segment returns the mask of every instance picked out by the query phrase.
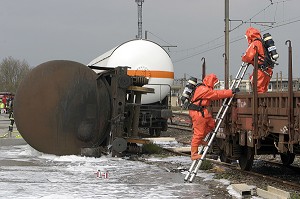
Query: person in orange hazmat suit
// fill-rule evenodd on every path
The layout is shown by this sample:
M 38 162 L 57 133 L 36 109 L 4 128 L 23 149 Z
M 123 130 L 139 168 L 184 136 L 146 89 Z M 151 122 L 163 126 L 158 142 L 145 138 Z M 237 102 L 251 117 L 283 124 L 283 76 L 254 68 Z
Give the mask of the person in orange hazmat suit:
M 262 42 L 260 41 L 261 37 L 260 31 L 252 27 L 249 27 L 246 31 L 246 32 L 245 36 L 248 42 L 248 47 L 245 53 L 242 57 L 242 61 L 248 63 L 252 64 L 254 67 L 254 57 L 256 53 L 256 48 L 257 50 L 259 59 L 258 60 L 259 69 L 257 73 L 257 89 L 258 93 L 263 93 L 267 92 L 269 83 L 272 76 L 273 72 L 272 68 L 268 66 L 262 66 L 264 57 L 265 57 L 264 48 Z M 250 80 L 253 85 L 253 72 L 250 76 Z
M 237 88 L 230 90 L 231 89 L 218 90 L 214 90 L 214 87 L 219 81 L 215 74 L 208 74 L 203 80 L 202 84 L 198 85 L 197 86 L 191 99 L 191 103 L 188 108 L 189 108 L 189 115 L 191 116 L 193 125 L 193 135 L 191 143 L 191 159 L 194 160 L 201 158 L 201 155 L 198 154 L 198 149 L 199 145 L 208 145 L 204 140 L 207 134 L 213 130 L 215 126 L 215 122 L 211 115 L 208 111 L 206 107 L 210 105 L 210 101 L 232 97 L 234 93 L 240 90 Z

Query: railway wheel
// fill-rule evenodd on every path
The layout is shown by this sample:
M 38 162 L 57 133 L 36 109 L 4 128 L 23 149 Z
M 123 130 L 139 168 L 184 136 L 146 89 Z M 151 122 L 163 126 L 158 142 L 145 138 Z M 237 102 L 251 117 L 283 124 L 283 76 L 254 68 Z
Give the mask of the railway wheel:
M 281 160 L 284 166 L 285 164 L 286 166 L 291 164 L 293 163 L 295 158 L 295 154 L 293 153 L 288 152 L 286 153 L 280 153 Z
M 160 137 L 161 133 L 161 129 L 151 128 L 149 128 L 149 133 L 151 137 L 154 137 L 154 134 L 156 137 Z
M 252 169 L 252 167 L 254 159 L 254 149 L 250 147 L 242 147 L 241 156 L 240 154 L 239 160 L 239 164 L 242 170 L 244 170 L 248 171 Z
M 161 133 L 161 129 L 155 129 L 155 135 L 156 137 L 160 137 Z
M 168 127 L 168 124 L 166 119 L 164 122 L 163 121 L 161 127 L 162 127 L 161 131 L 167 131 Z
M 226 155 L 224 151 L 222 151 L 220 155 L 220 158 L 221 162 L 230 163 L 231 163 L 231 161 Z
M 149 133 L 152 138 L 154 135 L 155 129 L 153 128 L 149 128 Z

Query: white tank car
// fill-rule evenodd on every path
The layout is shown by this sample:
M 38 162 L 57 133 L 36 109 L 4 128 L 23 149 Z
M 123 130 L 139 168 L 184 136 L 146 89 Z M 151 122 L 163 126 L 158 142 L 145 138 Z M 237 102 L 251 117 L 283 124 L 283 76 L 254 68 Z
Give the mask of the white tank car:
M 170 91 L 170 87 L 173 83 L 174 77 L 174 68 L 170 57 L 166 51 L 159 45 L 153 42 L 146 40 L 132 40 L 122 44 L 103 54 L 91 61 L 88 66 L 115 67 L 120 66 L 129 66 L 128 75 L 133 76 L 144 76 L 149 78 L 149 85 L 145 85 L 145 87 L 154 88 L 156 91 L 152 94 L 142 95 L 142 104 L 148 104 L 160 101 L 166 97 Z M 100 72 L 102 71 L 93 69 L 96 72 Z M 158 85 L 152 85 L 154 84 L 160 84 Z

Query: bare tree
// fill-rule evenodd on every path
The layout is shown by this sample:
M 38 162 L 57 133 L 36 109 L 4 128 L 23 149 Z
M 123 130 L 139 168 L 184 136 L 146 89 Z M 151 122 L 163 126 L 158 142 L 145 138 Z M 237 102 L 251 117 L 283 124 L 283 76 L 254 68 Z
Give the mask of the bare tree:
M 24 60 L 22 61 L 17 60 L 12 57 L 6 57 L 8 58 L 4 58 L 0 64 L 0 91 L 12 92 L 15 93 L 22 79 L 27 75 L 30 70 L 28 63 Z

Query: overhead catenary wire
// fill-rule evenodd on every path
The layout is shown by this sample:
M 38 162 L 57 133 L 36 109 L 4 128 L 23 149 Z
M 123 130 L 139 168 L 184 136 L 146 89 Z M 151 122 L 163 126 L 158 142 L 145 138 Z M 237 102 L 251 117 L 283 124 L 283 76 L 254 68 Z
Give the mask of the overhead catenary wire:
M 224 46 L 226 44 L 221 44 L 217 46 L 216 46 L 213 48 L 208 49 L 197 53 L 191 55 L 178 60 L 175 60 L 174 63 L 175 63 L 188 59 L 193 57 L 204 53 L 207 52 L 220 48 Z
M 274 16 L 274 21 L 275 21 L 277 13 L 277 9 L 279 4 L 283 4 L 286 2 L 291 1 L 293 0 L 284 0 L 276 2 L 270 1 L 270 4 L 269 4 L 265 7 L 256 13 L 251 17 L 245 21 L 241 20 L 239 20 L 243 22 L 229 31 L 232 32 L 237 29 L 241 27 L 242 25 L 250 23 L 250 24 L 254 24 L 266 27 L 268 28 L 261 30 L 261 32 L 264 32 L 271 29 L 294 23 L 299 22 L 299 20 L 290 21 L 292 20 L 291 18 L 288 22 L 281 24 L 277 24 L 275 27 L 273 24 L 268 26 L 268 25 L 263 24 L 263 22 L 259 22 L 257 23 L 253 21 L 254 18 L 271 7 L 272 5 L 276 5 Z M 216 37 L 216 38 L 204 43 L 198 45 L 193 47 L 180 50 L 173 50 L 169 52 L 172 53 L 180 53 L 184 52 L 188 53 L 190 51 L 195 51 L 195 50 L 208 45 L 208 48 L 199 52 L 194 53 L 186 56 L 182 58 L 175 60 L 174 63 L 176 63 L 184 60 L 189 59 L 198 55 L 221 48 L 225 45 L 223 41 L 216 44 L 212 44 L 216 41 L 224 37 L 224 35 L 220 35 L 222 36 Z M 168 42 L 155 34 L 153 32 L 147 31 L 148 32 L 152 35 L 164 42 L 170 45 L 173 45 Z M 244 39 L 244 35 L 240 37 L 235 38 L 229 43 L 234 43 Z M 280 23 L 285 22 L 285 19 L 283 19 Z M 293 18 L 294 19 L 299 18 L 300 16 Z M 235 20 L 230 20 L 233 21 Z
M 222 44 L 218 44 L 218 45 L 208 49 L 204 50 L 200 52 L 195 53 L 191 55 L 185 57 L 174 61 L 174 63 L 177 63 L 184 60 L 197 56 L 210 51 L 223 47 L 225 45 L 224 42 Z M 277 26 L 274 26 L 261 30 L 261 32 L 265 32 L 269 30 L 273 29 L 287 25 L 289 25 L 295 23 L 300 22 L 300 19 L 296 19 L 298 20 L 290 21 L 289 21 L 285 23 L 276 25 Z M 240 36 L 242 37 L 237 37 L 237 38 L 232 40 L 230 43 L 234 43 L 239 41 L 245 39 L 244 36 Z M 299 16 L 295 18 L 300 18 L 300 16 Z
M 172 51 L 174 53 L 182 52 L 185 51 L 194 50 L 206 45 L 210 45 L 209 44 L 214 42 L 224 37 L 224 35 L 222 35 L 205 43 L 201 44 L 200 44 L 197 46 L 185 49 Z
M 172 51 L 173 53 L 187 51 L 193 50 L 203 46 L 208 45 L 213 42 L 224 37 L 224 35 L 222 35 L 218 37 L 202 44 L 198 45 L 194 47 L 189 48 L 181 50 Z M 264 11 L 272 5 L 274 3 L 270 3 L 270 4 L 261 10 L 253 16 L 251 17 L 247 20 L 246 21 L 240 20 L 238 20 L 243 22 L 236 27 L 230 30 L 230 32 L 231 32 L 241 26 L 245 23 L 249 22 L 250 21 L 256 16 L 260 14 L 260 13 Z M 276 3 L 280 3 L 281 2 L 276 2 Z M 229 21 L 233 21 L 235 20 L 231 20 Z M 280 1 L 282 2 L 284 1 Z
M 256 13 L 251 17 L 247 20 L 243 21 L 244 20 L 237 20 L 242 22 L 234 28 L 229 31 L 231 32 L 236 29 L 237 29 L 241 26 L 247 23 L 250 23 L 251 26 L 252 22 L 254 24 L 258 24 L 258 25 L 263 22 L 253 22 L 252 20 L 257 16 L 263 12 L 264 12 L 268 9 L 275 4 L 276 4 L 276 6 L 274 16 L 274 22 L 266 22 L 269 23 L 275 23 L 276 20 L 275 19 L 276 17 L 278 4 L 283 4 L 283 6 L 285 2 L 291 1 L 293 0 L 284 0 L 276 2 L 270 1 L 270 4 L 265 7 Z M 283 14 L 284 12 L 284 7 L 283 9 Z M 232 19 L 231 21 L 233 21 Z
M 175 60 L 174 63 L 176 63 L 202 54 L 210 51 L 215 50 L 224 46 L 225 45 L 223 41 L 221 42 L 223 43 L 218 43 L 214 45 L 213 46 L 199 52 L 194 53 L 186 56 L 182 58 Z M 261 32 L 264 32 L 272 29 L 299 22 L 300 20 L 300 19 L 298 20 L 300 16 L 290 19 L 289 21 L 283 20 L 280 23 L 279 21 L 280 24 L 268 26 L 267 27 L 266 29 L 262 29 Z M 267 6 L 251 17 L 250 18 L 239 25 L 238 28 L 242 26 L 243 25 L 250 22 L 253 18 L 257 16 L 268 8 L 272 5 L 276 4 L 276 7 L 280 3 L 284 4 L 286 2 L 291 1 L 293 0 L 285 0 L 277 2 L 272 2 Z M 191 51 L 198 48 L 209 44 L 212 43 L 211 41 L 215 41 L 225 36 L 223 35 L 217 38 L 210 41 L 203 44 L 201 44 L 195 47 L 190 48 L 183 50 L 171 51 L 171 53 L 176 53 L 185 51 L 186 52 Z M 244 39 L 244 34 L 243 36 L 236 38 L 238 39 L 234 39 L 229 43 L 234 43 Z M 231 32 L 236 29 L 237 29 L 237 27 L 235 27 L 235 28 L 231 30 Z M 256 24 L 259 25 L 266 27 L 262 24 Z M 276 8 L 276 13 L 277 11 L 277 7 Z M 297 19 L 296 21 L 293 19 Z
M 281 1 L 275 2 L 270 1 L 270 4 L 265 7 L 256 13 L 246 21 L 241 20 L 237 20 L 243 22 L 229 31 L 232 32 L 237 29 L 243 25 L 247 23 L 255 23 L 258 25 L 265 26 L 267 25 L 261 24 L 266 22 L 263 22 L 257 23 L 252 21 L 254 18 L 260 14 L 265 11 L 271 6 L 275 4 L 276 4 L 276 10 L 279 3 L 283 3 L 289 1 L 293 1 L 291 0 L 285 0 Z M 204 43 L 198 45 L 193 47 L 180 50 L 173 50 L 170 52 L 174 53 L 189 52 L 204 46 L 209 45 L 214 42 L 224 37 L 224 35 L 223 35 L 216 37 L 216 38 Z M 202 53 L 213 50 L 211 49 L 216 49 L 219 47 L 212 47 L 214 48 L 210 48 Z M 153 35 L 163 41 L 169 44 L 169 43 L 157 36 L 150 32 Z M 188 55 L 187 58 L 193 57 L 194 56 Z M 232 21 L 236 21 L 234 20 L 229 20 Z M 203 54 L 201 53 L 196 53 L 199 54 Z M 267 23 L 271 23 L 273 22 L 269 22 Z M 269 26 L 267 27 L 271 27 L 273 26 Z M 220 45 L 219 43 L 218 46 Z M 184 59 L 186 59 L 185 57 Z M 275 19 L 275 16 L 274 17 Z
M 171 44 L 158 36 L 155 34 L 149 31 L 146 31 L 149 33 L 162 41 L 168 44 L 169 45 L 173 45 Z

